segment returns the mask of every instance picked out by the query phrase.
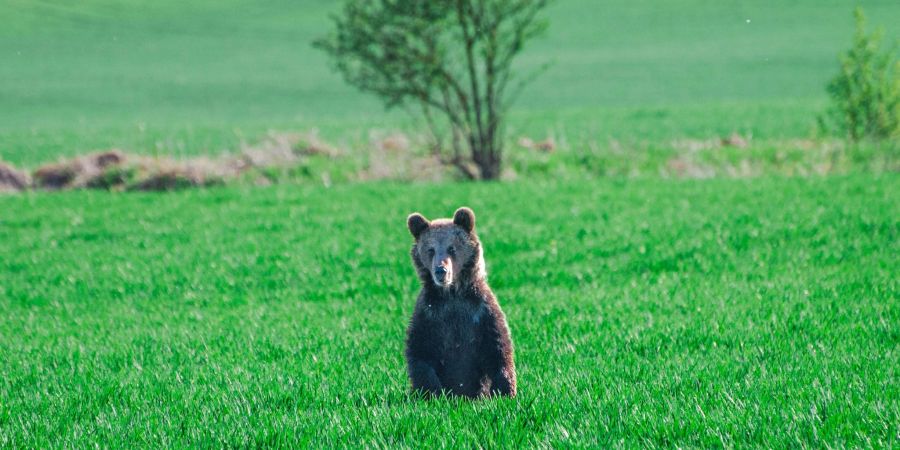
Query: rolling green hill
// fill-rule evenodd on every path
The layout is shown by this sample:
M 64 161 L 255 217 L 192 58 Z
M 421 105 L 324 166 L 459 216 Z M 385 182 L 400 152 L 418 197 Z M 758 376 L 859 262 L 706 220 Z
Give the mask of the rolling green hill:
M 0 159 L 30 166 L 65 155 L 112 147 L 138 152 L 183 155 L 234 149 L 242 140 L 254 140 L 270 129 L 288 130 L 318 128 L 330 139 L 352 141 L 372 128 L 417 127 L 401 112 L 384 115 L 379 102 L 346 86 L 309 42 L 329 29 L 328 16 L 339 4 L 331 1 L 242 1 L 152 2 L 92 0 L 80 2 L 10 0 L 0 6 Z M 550 132 L 572 136 L 571 146 L 585 146 L 588 138 L 643 139 L 662 142 L 679 137 L 703 138 L 735 131 L 761 138 L 808 137 L 816 114 L 825 104 L 824 84 L 836 67 L 836 54 L 850 43 L 852 5 L 842 1 L 697 2 L 558 0 L 547 13 L 551 27 L 545 38 L 533 43 L 517 64 L 524 71 L 550 61 L 553 67 L 523 94 L 510 122 L 510 133 L 544 136 Z M 893 0 L 861 2 L 877 26 L 900 22 L 900 6 Z

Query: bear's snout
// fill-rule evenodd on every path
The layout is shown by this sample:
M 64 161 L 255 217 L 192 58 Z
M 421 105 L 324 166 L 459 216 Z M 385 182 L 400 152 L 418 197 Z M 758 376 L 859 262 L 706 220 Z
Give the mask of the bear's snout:
M 449 271 L 443 266 L 436 266 L 433 271 L 433 276 L 436 283 L 440 285 L 445 285 L 449 284 L 450 280 Z
M 436 284 L 443 286 L 448 286 L 452 284 L 453 278 L 451 266 L 452 263 L 449 261 L 445 261 L 440 264 L 435 266 L 432 271 L 432 275 L 434 280 Z

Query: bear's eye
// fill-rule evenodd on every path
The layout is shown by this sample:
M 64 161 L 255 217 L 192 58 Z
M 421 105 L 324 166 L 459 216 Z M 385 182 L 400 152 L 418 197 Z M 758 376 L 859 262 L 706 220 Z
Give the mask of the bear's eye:
M 433 248 L 429 248 L 427 251 L 428 255 L 431 257 L 433 257 L 435 253 L 435 250 Z
M 449 246 L 447 250 L 448 254 L 452 256 L 455 255 L 455 250 L 453 246 Z

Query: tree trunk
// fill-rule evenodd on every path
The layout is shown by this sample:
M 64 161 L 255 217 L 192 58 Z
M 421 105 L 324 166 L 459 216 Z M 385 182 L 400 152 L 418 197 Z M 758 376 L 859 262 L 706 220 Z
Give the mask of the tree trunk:
M 494 180 L 499 179 L 501 173 L 501 169 L 499 161 L 493 161 L 481 168 L 481 180 Z
M 492 180 L 499 179 L 501 172 L 501 158 L 498 157 L 499 154 L 488 148 L 482 148 L 475 151 L 473 151 L 473 159 L 479 170 L 481 180 Z

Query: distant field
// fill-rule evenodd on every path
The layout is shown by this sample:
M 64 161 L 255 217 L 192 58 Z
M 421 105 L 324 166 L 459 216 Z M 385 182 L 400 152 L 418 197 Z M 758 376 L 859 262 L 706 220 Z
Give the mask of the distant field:
M 316 127 L 330 140 L 351 146 L 366 138 L 369 128 L 416 128 L 403 113 L 383 114 L 378 101 L 349 89 L 330 67 L 323 54 L 311 48 L 309 42 L 329 29 L 328 15 L 339 3 L 331 1 L 190 1 L 89 0 L 77 2 L 9 0 L 0 6 L 0 159 L 27 166 L 96 149 L 118 147 L 130 151 L 180 156 L 234 149 L 243 141 L 253 141 L 270 129 L 305 130 Z M 760 140 L 809 137 L 816 113 L 825 105 L 824 84 L 835 69 L 837 52 L 848 45 L 852 27 L 851 4 L 843 1 L 698 1 L 628 1 L 558 0 L 547 14 L 552 25 L 546 38 L 533 43 L 518 64 L 525 71 L 549 60 L 555 65 L 523 95 L 510 120 L 510 135 L 567 135 L 571 146 L 581 148 L 596 140 L 605 146 L 609 140 L 665 142 L 675 138 L 707 138 L 736 131 Z M 861 1 L 875 26 L 900 23 L 900 5 L 894 0 Z M 888 33 L 897 38 L 896 26 Z
M 900 263 L 900 176 L 799 179 L 590 181 L 431 185 L 361 184 L 330 189 L 281 185 L 267 188 L 188 191 L 163 195 L 74 192 L 0 197 L 0 428 L 0 447 L 238 447 L 277 444 L 318 448 L 365 443 L 374 447 L 690 447 L 897 447 L 900 418 L 900 306 L 896 270 Z M 405 228 L 405 214 L 418 209 L 431 217 L 448 215 L 462 203 L 475 208 L 492 284 L 508 315 L 516 345 L 521 395 L 515 400 L 421 402 L 408 399 L 402 355 L 404 329 L 418 285 L 407 255 L 411 240 Z

